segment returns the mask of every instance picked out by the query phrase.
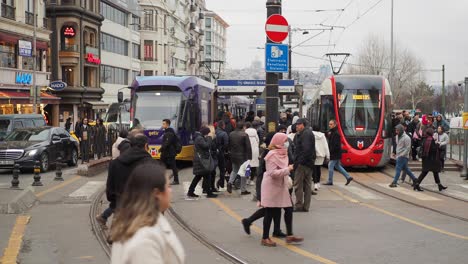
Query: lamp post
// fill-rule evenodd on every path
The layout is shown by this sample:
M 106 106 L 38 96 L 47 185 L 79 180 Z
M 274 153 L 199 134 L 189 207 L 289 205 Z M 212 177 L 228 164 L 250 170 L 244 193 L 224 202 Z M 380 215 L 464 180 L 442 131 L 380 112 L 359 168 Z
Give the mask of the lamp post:
M 468 129 L 465 128 L 465 116 L 468 112 L 468 90 L 467 92 L 468 86 L 468 77 L 465 77 L 465 84 L 464 99 L 463 114 L 463 118 L 464 138 L 464 142 L 463 161 L 463 168 L 460 176 L 468 179 L 467 163 L 468 145 Z

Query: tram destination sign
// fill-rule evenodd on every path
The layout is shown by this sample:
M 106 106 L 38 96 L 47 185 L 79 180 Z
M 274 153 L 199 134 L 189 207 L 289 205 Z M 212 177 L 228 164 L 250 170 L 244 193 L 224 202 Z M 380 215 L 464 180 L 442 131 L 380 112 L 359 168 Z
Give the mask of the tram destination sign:
M 266 84 L 265 80 L 217 80 L 217 89 L 218 93 L 231 94 L 261 94 L 264 89 Z M 279 80 L 279 93 L 295 93 L 295 80 Z

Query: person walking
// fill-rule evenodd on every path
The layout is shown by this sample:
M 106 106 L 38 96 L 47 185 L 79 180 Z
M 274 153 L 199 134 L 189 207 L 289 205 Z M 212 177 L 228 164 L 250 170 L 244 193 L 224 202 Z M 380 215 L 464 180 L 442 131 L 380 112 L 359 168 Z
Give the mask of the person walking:
M 109 207 L 101 214 L 95 217 L 101 226 L 105 228 L 107 220 L 115 210 L 121 199 L 125 185 L 134 168 L 138 165 L 144 162 L 150 162 L 148 161 L 156 162 L 148 152 L 148 138 L 143 134 L 140 133 L 130 136 L 130 141 L 131 147 L 126 151 L 121 154 L 118 158 L 111 161 L 109 166 L 106 184 L 106 199 L 110 202 Z
M 321 166 L 324 164 L 325 160 L 329 160 L 330 158 L 330 154 L 325 134 L 321 132 L 319 126 L 313 126 L 313 133 L 315 140 L 315 145 L 316 157 L 313 170 L 313 174 L 314 190 L 316 191 L 320 188 L 321 172 Z
M 409 124 L 408 129 L 408 131 L 411 135 L 412 140 L 411 153 L 412 159 L 413 161 L 417 161 L 417 150 L 419 146 L 420 148 L 421 137 L 422 139 L 421 130 L 421 123 L 419 119 L 419 114 L 415 114 L 413 118 L 413 121 Z
M 162 122 L 162 127 L 164 131 L 161 148 L 159 149 L 160 153 L 160 159 L 165 165 L 167 169 L 171 169 L 173 174 L 173 180 L 171 185 L 179 185 L 179 181 L 178 172 L 176 164 L 177 149 L 176 148 L 177 144 L 180 144 L 179 140 L 174 130 L 170 127 L 171 121 L 168 119 L 164 119 Z
M 413 186 L 417 185 L 417 179 L 409 168 L 408 165 L 409 156 L 411 148 L 411 140 L 409 136 L 405 133 L 403 125 L 400 124 L 396 126 L 395 131 L 396 136 L 395 141 L 397 145 L 394 156 L 396 160 L 396 166 L 395 175 L 393 180 L 389 187 L 393 188 L 397 187 L 397 185 L 401 172 L 404 171 L 408 175 L 409 175 L 413 182 Z
M 89 162 L 89 155 L 90 145 L 91 133 L 92 129 L 91 128 L 88 124 L 88 119 L 84 118 L 82 123 L 76 131 L 80 144 L 80 149 L 82 161 L 82 164 L 86 162 Z
M 128 135 L 128 131 L 124 129 L 123 129 L 119 132 L 119 136 L 118 137 L 112 146 L 112 160 L 116 159 L 122 153 L 131 147 L 130 141 L 127 139 Z
M 252 125 L 250 122 L 246 122 L 245 125 L 246 128 L 245 133 L 249 136 L 249 140 L 251 145 L 252 157 L 250 163 L 250 167 L 251 171 L 250 180 L 248 181 L 253 181 L 257 174 L 257 169 L 259 166 L 259 153 L 260 141 L 256 129 L 252 127 Z M 253 111 L 252 114 L 254 113 Z
M 242 121 L 237 122 L 235 130 L 229 134 L 229 144 L 230 156 L 232 164 L 232 169 L 229 181 L 227 185 L 227 192 L 232 193 L 232 186 L 238 174 L 238 172 L 242 164 L 248 160 L 252 160 L 252 153 L 250 140 L 248 135 L 244 131 L 244 125 Z M 246 189 L 246 184 L 247 180 L 246 177 L 241 177 L 241 195 L 247 195 L 251 193 Z
M 130 176 L 114 219 L 112 225 L 111 234 L 112 245 L 111 264 L 138 264 L 161 263 L 182 264 L 185 260 L 185 255 L 184 250 L 180 242 L 165 216 L 164 213 L 170 206 L 172 195 L 172 191 L 169 184 L 169 180 L 165 175 L 165 168 L 160 165 L 151 162 L 141 164 L 136 167 Z
M 217 127 L 215 132 L 216 140 L 215 140 L 218 151 L 218 166 L 220 174 L 219 179 L 216 184 L 217 189 L 218 188 L 224 188 L 226 169 L 226 162 L 225 155 L 227 155 L 229 146 L 229 137 L 226 131 L 225 130 L 226 125 L 224 121 L 220 120 L 217 124 Z
M 437 129 L 437 133 L 434 136 L 435 139 L 439 149 L 440 156 L 441 168 L 442 172 L 444 172 L 445 161 L 446 157 L 447 146 L 449 142 L 449 137 L 445 132 L 445 131 L 444 127 L 440 125 Z
M 422 171 L 417 180 L 418 180 L 414 187 L 414 190 L 421 191 L 420 185 L 430 170 L 434 174 L 434 179 L 438 186 L 439 192 L 448 188 L 442 185 L 440 180 L 439 173 L 441 169 L 440 154 L 438 146 L 435 141 L 433 137 L 434 132 L 432 128 L 426 128 L 426 136 L 422 142 Z
M 341 166 L 340 161 L 342 156 L 341 141 L 341 137 L 338 131 L 337 126 L 336 120 L 333 119 L 329 121 L 329 127 L 330 129 L 328 133 L 328 143 L 330 154 L 330 160 L 328 164 L 329 175 L 328 176 L 328 181 L 323 185 L 333 185 L 333 176 L 335 167 L 346 179 L 345 185 L 348 185 L 353 179 L 343 167 Z
M 104 156 L 105 156 L 105 150 L 106 134 L 106 129 L 104 125 L 103 124 L 103 120 L 98 118 L 97 120 L 96 118 L 96 125 L 94 129 L 95 130 L 94 137 L 94 149 L 96 153 L 98 159 L 99 159 Z
M 292 210 L 292 202 L 289 190 L 288 182 L 290 181 L 289 174 L 294 169 L 294 165 L 288 165 L 287 140 L 287 135 L 283 133 L 276 133 L 273 137 L 269 146 L 269 152 L 265 157 L 266 167 L 261 186 L 261 196 L 262 194 L 261 204 L 265 209 L 265 213 L 263 225 L 263 233 L 261 243 L 262 245 L 270 247 L 275 247 L 277 244 L 270 239 L 270 228 L 272 220 L 276 217 L 281 214 L 281 208 L 291 208 L 290 213 L 286 219 L 287 233 L 286 244 L 302 242 L 304 238 L 298 237 L 293 235 L 292 224 L 293 217 Z
M 213 164 L 205 164 L 204 160 L 211 160 L 211 153 L 212 143 L 214 136 L 211 132 L 209 127 L 203 126 L 200 131 L 195 137 L 194 143 L 195 151 L 193 163 L 193 175 L 195 175 L 192 181 L 187 194 L 188 197 L 199 197 L 199 195 L 195 194 L 195 189 L 200 180 L 203 178 L 202 185 L 207 194 L 207 198 L 216 198 L 217 194 L 213 194 L 210 184 L 211 180 L 210 181 L 212 171 L 214 168 L 214 163 L 212 168 L 205 167 Z
M 308 212 L 310 205 L 312 190 L 312 171 L 315 161 L 315 139 L 310 129 L 306 127 L 306 119 L 298 119 L 296 122 L 296 134 L 294 138 L 295 153 L 294 168 L 294 187 L 296 199 L 294 211 L 299 212 Z

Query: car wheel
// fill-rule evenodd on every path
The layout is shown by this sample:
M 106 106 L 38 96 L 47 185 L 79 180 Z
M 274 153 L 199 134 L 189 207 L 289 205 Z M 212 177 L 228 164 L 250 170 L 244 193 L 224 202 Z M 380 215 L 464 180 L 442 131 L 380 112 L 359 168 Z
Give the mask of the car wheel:
M 40 166 L 41 172 L 47 172 L 49 168 L 49 158 L 47 152 L 43 152 L 40 157 Z
M 72 152 L 71 156 L 71 160 L 68 163 L 69 166 L 76 166 L 78 161 L 78 154 L 76 149 L 73 149 Z

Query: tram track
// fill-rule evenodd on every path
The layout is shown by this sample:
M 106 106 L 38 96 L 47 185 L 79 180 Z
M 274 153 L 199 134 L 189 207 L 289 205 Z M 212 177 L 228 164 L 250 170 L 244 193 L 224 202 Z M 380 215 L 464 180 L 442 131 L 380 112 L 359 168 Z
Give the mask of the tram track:
M 431 211 L 436 213 L 456 219 L 466 222 L 468 222 L 468 218 L 467 218 L 449 213 L 436 209 L 426 206 L 413 202 L 407 200 L 383 191 L 364 183 L 354 177 L 353 183 L 354 182 L 355 182 L 363 187 L 367 189 L 378 193 L 395 199 L 413 206 Z M 378 172 L 384 175 L 389 176 L 389 175 L 384 172 L 380 171 Z M 364 174 L 370 177 L 367 172 L 358 172 Z M 461 199 L 455 199 L 459 201 L 465 202 L 467 202 Z M 450 196 L 444 195 L 451 198 L 453 198 L 454 197 Z M 440 194 L 440 193 L 432 191 L 433 193 L 437 193 Z
M 183 230 L 189 234 L 198 241 L 205 246 L 210 250 L 216 253 L 230 262 L 234 264 L 246 264 L 248 263 L 222 248 L 214 243 L 210 241 L 204 236 L 189 225 L 187 223 L 173 208 L 169 208 L 167 212 Z M 110 258 L 111 256 L 111 245 L 107 241 L 107 236 L 106 232 L 102 229 L 100 225 L 97 221 L 95 217 L 100 212 L 100 208 L 99 204 L 103 204 L 101 201 L 105 193 L 105 190 L 100 190 L 102 191 L 98 192 L 91 204 L 90 213 L 89 215 L 92 229 L 99 243 L 103 249 L 106 255 Z

